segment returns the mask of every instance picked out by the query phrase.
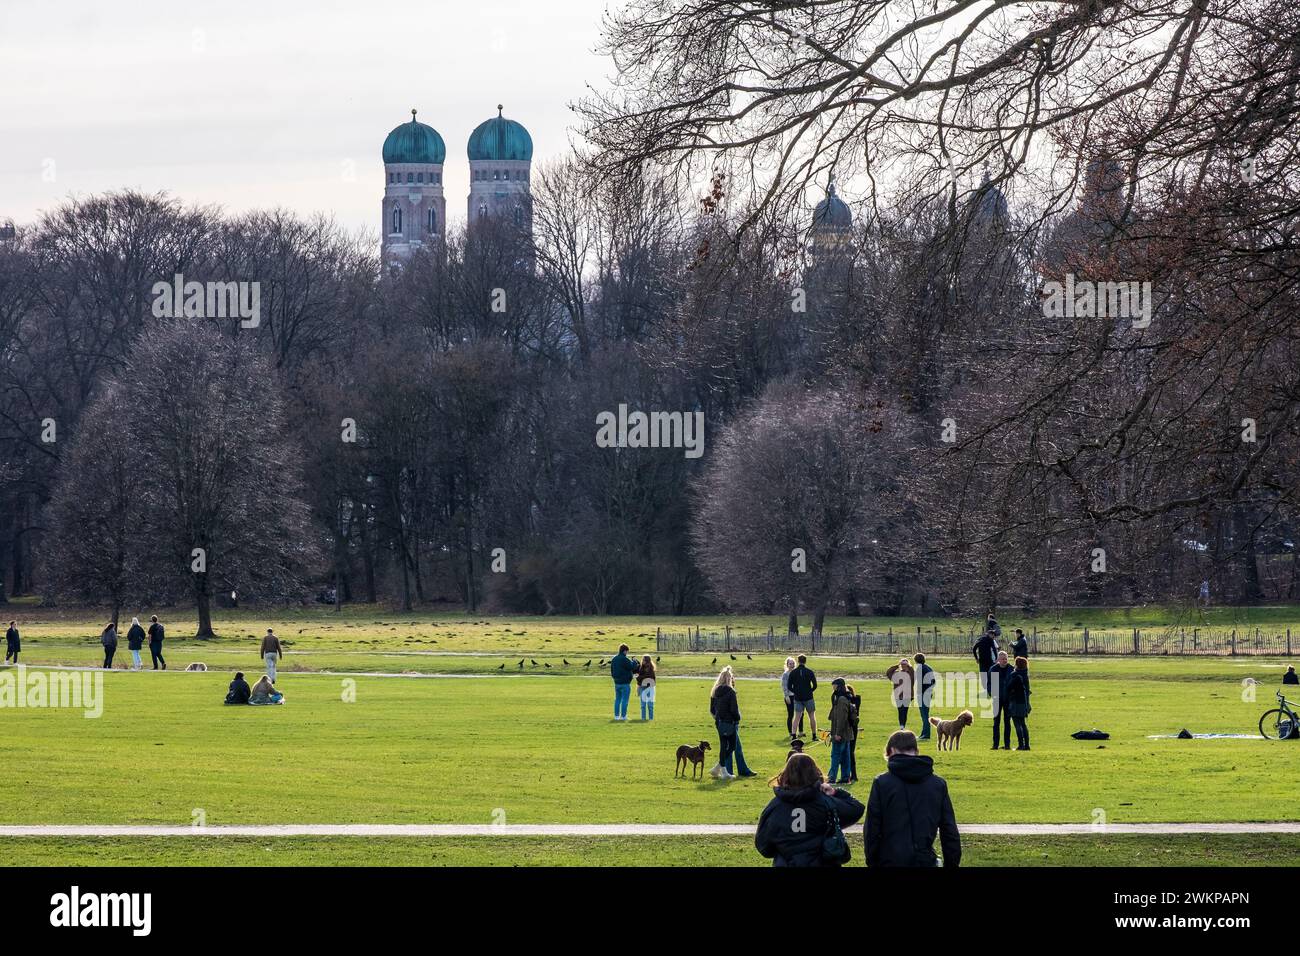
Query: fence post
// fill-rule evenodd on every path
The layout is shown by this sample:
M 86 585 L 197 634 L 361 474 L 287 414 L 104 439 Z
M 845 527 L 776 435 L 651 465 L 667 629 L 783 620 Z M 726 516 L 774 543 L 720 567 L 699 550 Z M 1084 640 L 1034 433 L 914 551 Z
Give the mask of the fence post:
M 728 623 L 725 627 L 725 638 L 728 651 L 730 651 L 732 646 L 731 635 L 731 627 Z
M 662 652 L 663 648 L 662 643 L 662 639 L 661 628 L 657 626 L 656 631 L 656 648 L 657 652 Z
M 860 655 L 862 651 L 862 647 L 861 630 L 860 625 L 855 625 L 855 653 Z
M 1134 628 L 1133 632 L 1134 654 L 1139 655 L 1141 654 L 1140 639 L 1140 631 L 1138 628 Z
M 1291 647 L 1291 632 L 1288 626 L 1286 633 L 1286 653 L 1289 658 L 1292 654 Z
M 1231 634 L 1231 655 L 1236 657 L 1237 649 L 1237 637 L 1235 627 Z
M 1086 626 L 1083 631 L 1083 652 L 1085 655 L 1088 654 L 1089 635 L 1088 629 Z
M 889 652 L 891 656 L 894 651 L 894 638 L 891 625 L 888 629 L 888 644 Z

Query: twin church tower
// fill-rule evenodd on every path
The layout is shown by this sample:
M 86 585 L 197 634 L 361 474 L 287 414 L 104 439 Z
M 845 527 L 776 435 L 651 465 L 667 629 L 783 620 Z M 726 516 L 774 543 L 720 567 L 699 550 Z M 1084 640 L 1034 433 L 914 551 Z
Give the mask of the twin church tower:
M 414 108 L 411 120 L 393 129 L 384 141 L 382 152 L 386 178 L 382 210 L 382 261 L 389 263 L 406 259 L 419 248 L 445 238 L 446 208 L 442 179 L 446 148 L 441 135 L 433 128 L 417 121 Z M 471 178 L 467 212 L 469 226 L 489 218 L 505 218 L 522 228 L 531 228 L 530 174 L 533 145 L 530 135 L 523 125 L 502 115 L 502 107 L 498 105 L 498 115 L 478 125 L 469 137 L 467 149 Z

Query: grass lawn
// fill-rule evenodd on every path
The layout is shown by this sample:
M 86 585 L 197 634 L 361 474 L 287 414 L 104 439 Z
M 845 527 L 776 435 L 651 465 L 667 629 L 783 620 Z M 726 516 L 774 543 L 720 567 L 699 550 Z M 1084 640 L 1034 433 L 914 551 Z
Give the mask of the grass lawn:
M 79 710 L 0 708 L 0 824 L 187 823 L 202 809 L 209 823 L 490 823 L 499 809 L 510 823 L 754 823 L 770 794 L 763 780 L 785 760 L 784 709 L 774 679 L 785 656 L 663 655 L 655 722 L 612 722 L 610 680 L 597 665 L 621 640 L 652 650 L 654 626 L 622 619 L 497 619 L 475 626 L 468 617 L 424 616 L 417 621 L 351 611 L 340 621 L 312 608 L 301 620 L 271 619 L 278 632 L 294 642 L 282 667 L 283 708 L 227 708 L 220 704 L 232 670 L 260 673 L 252 616 L 219 620 L 221 632 L 243 631 L 214 641 L 168 640 L 169 672 L 104 674 L 104 716 L 87 720 Z M 937 768 L 950 782 L 959 822 L 1092 822 L 1098 810 L 1111 822 L 1291 820 L 1300 747 L 1269 741 L 1147 739 L 1186 727 L 1196 732 L 1254 733 L 1260 714 L 1269 707 L 1284 662 L 1257 658 L 1063 658 L 1034 659 L 1033 752 L 991 752 L 989 720 L 979 718 L 956 753 L 935 753 Z M 6 862 L 240 862 L 229 854 L 275 851 L 282 862 L 506 863 L 627 862 L 758 862 L 743 839 L 664 840 L 651 860 L 628 860 L 619 840 L 513 839 L 363 840 L 356 838 L 54 840 L 24 838 L 5 842 Z M 1130 865 L 1137 863 L 1296 863 L 1298 844 L 1287 837 L 971 838 L 971 863 Z M 747 678 L 739 684 L 744 753 L 763 777 L 727 783 L 673 779 L 673 753 L 680 743 L 717 739 L 707 712 L 708 680 L 725 661 Z M 883 766 L 879 750 L 896 723 L 880 658 L 812 658 L 823 684 L 840 673 L 857 678 L 863 698 L 860 797 Z M 100 657 L 88 616 L 40 620 L 38 608 L 24 613 L 24 664 L 89 664 Z M 1113 734 L 1105 744 L 1072 740 L 1070 732 L 1095 726 Z M 935 658 L 938 671 L 969 671 L 969 660 Z M 180 671 L 192 659 L 215 668 L 207 674 Z M 809 749 L 825 768 L 826 747 Z M 525 638 L 546 650 L 522 653 Z M 455 677 L 345 675 L 460 675 Z
M 719 867 L 771 865 L 754 851 L 750 838 L 658 838 L 651 853 L 645 841 L 620 838 L 371 838 L 186 838 L 80 839 L 21 838 L 5 843 L 2 864 L 12 866 L 240 866 L 273 864 L 287 866 L 702 866 Z M 1158 837 L 1125 835 L 1100 838 L 1087 836 L 1004 838 L 971 835 L 963 838 L 963 866 L 1085 866 L 1089 867 L 1180 866 L 1300 866 L 1300 835 L 1260 837 L 1233 835 Z M 860 826 L 850 834 L 853 853 L 850 867 L 863 866 Z

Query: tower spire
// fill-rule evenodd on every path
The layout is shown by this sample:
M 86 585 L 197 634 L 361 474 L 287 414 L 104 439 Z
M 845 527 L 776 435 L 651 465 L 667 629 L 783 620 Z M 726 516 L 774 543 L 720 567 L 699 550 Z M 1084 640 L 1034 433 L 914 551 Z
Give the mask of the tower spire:
M 412 123 L 416 122 L 416 118 L 417 110 L 413 108 L 411 111 L 412 119 Z
M 499 117 L 502 117 L 503 113 L 503 106 L 502 104 L 498 104 L 498 113 Z

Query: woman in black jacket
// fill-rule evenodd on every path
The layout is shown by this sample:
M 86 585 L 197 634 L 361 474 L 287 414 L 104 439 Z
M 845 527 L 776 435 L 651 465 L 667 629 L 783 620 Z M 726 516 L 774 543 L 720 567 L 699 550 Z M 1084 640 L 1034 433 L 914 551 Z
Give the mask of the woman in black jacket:
M 711 773 L 717 779 L 730 779 L 735 776 L 746 777 L 756 776 L 745 763 L 739 741 L 738 730 L 740 715 L 737 696 L 734 687 L 734 675 L 729 664 L 719 674 L 710 696 L 710 712 L 715 722 L 720 742 L 718 764 Z M 736 774 L 730 770 L 734 754 Z
M 855 824 L 864 814 L 864 806 L 847 791 L 828 785 L 812 757 L 800 753 L 790 757 L 784 770 L 773 782 L 774 796 L 762 812 L 755 837 L 755 847 L 763 857 L 772 859 L 775 867 L 797 867 L 840 866 L 838 862 L 823 860 L 822 851 L 833 809 L 842 829 Z
M 1007 710 L 1015 729 L 1018 744 L 1016 750 L 1029 750 L 1029 734 L 1026 721 L 1031 709 L 1029 699 L 1031 693 L 1026 658 L 1016 657 L 1014 670 L 1006 682 Z
M 128 632 L 128 649 L 131 653 L 133 663 L 132 669 L 138 671 L 142 669 L 141 651 L 145 638 L 145 632 L 140 623 L 138 617 L 133 617 L 131 626 Z

